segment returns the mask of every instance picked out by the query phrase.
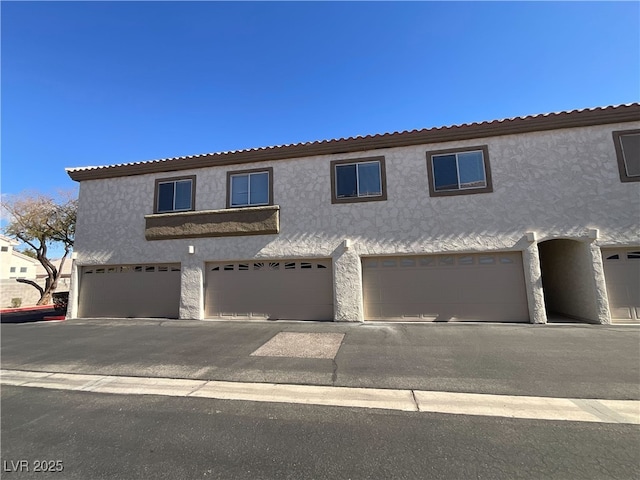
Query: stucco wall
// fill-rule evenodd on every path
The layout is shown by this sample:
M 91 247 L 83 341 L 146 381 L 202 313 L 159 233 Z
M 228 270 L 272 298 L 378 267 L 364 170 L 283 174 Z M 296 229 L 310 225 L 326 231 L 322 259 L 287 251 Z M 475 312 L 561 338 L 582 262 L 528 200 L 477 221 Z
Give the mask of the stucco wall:
M 345 238 L 354 241 L 348 258 L 369 255 L 506 250 L 527 250 L 531 245 L 522 239 L 526 231 L 536 231 L 539 241 L 556 237 L 586 238 L 589 228 L 599 228 L 598 245 L 640 245 L 638 230 L 640 183 L 620 183 L 611 131 L 640 127 L 640 122 L 633 122 L 463 141 L 256 163 L 81 182 L 76 246 L 78 265 L 147 262 L 186 262 L 203 265 L 207 261 L 248 259 L 262 257 L 333 257 Z M 226 171 L 273 167 L 274 203 L 280 206 L 280 234 L 245 237 L 205 238 L 145 241 L 145 215 L 153 213 L 154 186 L 156 178 L 197 175 L 196 210 L 213 210 L 226 208 Z M 425 151 L 488 144 L 494 189 L 493 193 L 431 198 L 429 194 Z M 385 155 L 387 178 L 387 201 L 346 204 L 331 204 L 330 161 Z M 354 271 L 350 268 L 334 267 L 336 273 Z M 351 298 L 352 309 L 361 300 L 361 296 Z M 195 254 L 187 255 L 188 245 L 195 245 Z M 182 309 L 197 311 L 201 307 L 195 304 Z
M 596 287 L 593 272 L 593 264 L 590 253 L 590 245 L 585 242 L 559 239 L 541 243 L 539 246 L 543 284 L 547 309 L 551 312 L 598 323 L 598 306 L 596 298 Z
M 80 263 L 121 263 L 147 261 L 165 262 L 179 260 L 187 245 L 195 245 L 199 256 L 207 260 L 244 259 L 259 256 L 329 256 L 344 238 L 354 239 L 357 252 L 365 255 L 512 248 L 525 231 L 536 230 L 540 238 L 585 236 L 587 228 L 600 228 L 600 245 L 637 244 L 639 183 L 623 184 L 619 179 L 611 130 L 632 128 L 635 124 L 619 124 L 490 138 L 485 142 L 471 141 L 399 148 L 339 156 L 326 156 L 242 165 L 246 169 L 272 166 L 274 170 L 274 200 L 281 208 L 281 234 L 242 238 L 191 239 L 148 242 L 144 237 L 144 215 L 153 213 L 154 180 L 164 175 L 146 175 L 81 182 L 76 251 Z M 488 143 L 494 188 L 493 193 L 452 197 L 431 198 L 428 193 L 425 151 L 476 144 Z M 386 156 L 388 201 L 331 205 L 329 161 L 336 158 L 356 158 L 374 155 Z M 197 175 L 196 210 L 225 209 L 226 175 L 227 167 L 184 171 L 179 175 Z

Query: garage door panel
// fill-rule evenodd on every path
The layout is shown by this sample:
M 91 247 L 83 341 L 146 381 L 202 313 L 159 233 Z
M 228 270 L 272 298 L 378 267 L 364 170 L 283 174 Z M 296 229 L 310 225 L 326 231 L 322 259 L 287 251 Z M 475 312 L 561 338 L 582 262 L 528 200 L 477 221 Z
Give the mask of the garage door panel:
M 640 322 L 640 247 L 622 249 L 603 249 L 602 254 L 609 304 L 612 321 L 627 321 Z
M 608 284 L 609 297 L 609 301 L 613 306 L 626 305 L 630 304 L 630 300 L 629 290 L 625 284 L 615 283 Z
M 459 319 L 473 321 L 477 318 L 483 318 L 498 322 L 528 322 L 528 318 L 523 315 L 522 304 L 496 303 L 470 303 L 465 305 L 465 308 L 457 313 Z
M 366 319 L 419 319 L 437 321 L 504 321 L 527 322 L 529 318 L 521 254 L 516 252 L 497 254 L 435 255 L 422 257 L 368 258 L 363 260 L 363 289 Z
M 180 291 L 180 265 L 129 265 L 82 267 L 79 296 L 79 317 L 112 317 L 116 318 L 137 317 L 150 317 L 177 318 L 179 313 Z
M 211 318 L 253 318 L 327 320 L 333 319 L 333 297 L 332 272 L 330 260 L 272 260 L 259 262 L 212 263 L 207 265 L 205 304 L 206 315 Z
M 490 304 L 521 304 L 526 303 L 526 293 L 522 289 L 514 291 L 513 285 L 506 281 L 500 281 L 494 278 L 493 283 L 489 283 L 480 281 L 473 285 L 467 286 L 463 291 L 461 297 L 461 301 L 465 303 Z
M 633 309 L 626 307 L 610 307 L 610 312 L 612 319 L 629 320 L 634 319 L 633 313 Z

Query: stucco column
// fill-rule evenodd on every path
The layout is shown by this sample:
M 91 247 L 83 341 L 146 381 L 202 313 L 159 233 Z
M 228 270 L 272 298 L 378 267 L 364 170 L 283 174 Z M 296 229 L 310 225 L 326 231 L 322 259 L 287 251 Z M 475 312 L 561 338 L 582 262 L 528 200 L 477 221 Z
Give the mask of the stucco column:
M 353 247 L 345 248 L 344 243 L 334 251 L 332 258 L 333 270 L 334 310 L 334 321 L 349 322 L 363 322 L 364 316 L 362 286 L 362 273 L 360 257 Z
M 594 242 L 588 244 L 591 263 L 593 271 L 593 275 L 595 290 L 597 316 L 596 320 L 601 324 L 611 324 L 611 318 L 607 290 L 601 251 L 600 247 Z
M 76 260 L 72 259 L 72 264 L 70 280 L 68 303 L 67 308 L 66 315 L 66 319 L 76 318 L 78 313 L 78 301 L 79 293 L 78 284 L 79 286 L 78 279 L 79 275 L 78 273 L 79 267 Z
M 200 320 L 204 319 L 204 263 L 192 254 L 183 259 L 181 267 L 181 287 L 179 317 L 181 319 L 196 319 Z
M 547 324 L 547 317 L 543 289 L 538 244 L 533 240 L 522 252 L 524 272 L 530 323 L 539 324 Z

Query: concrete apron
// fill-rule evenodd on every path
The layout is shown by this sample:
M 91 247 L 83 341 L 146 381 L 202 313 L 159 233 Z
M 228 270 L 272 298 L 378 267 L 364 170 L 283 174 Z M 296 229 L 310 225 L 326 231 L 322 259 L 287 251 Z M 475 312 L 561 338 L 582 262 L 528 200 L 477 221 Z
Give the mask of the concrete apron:
M 159 378 L 54 373 L 3 369 L 0 373 L 0 384 L 17 386 L 127 395 L 157 395 L 265 402 L 382 409 L 406 411 L 561 421 L 569 421 L 632 424 L 640 424 L 640 401 L 536 397 L 389 389 L 359 388 L 282 384 L 253 383 Z

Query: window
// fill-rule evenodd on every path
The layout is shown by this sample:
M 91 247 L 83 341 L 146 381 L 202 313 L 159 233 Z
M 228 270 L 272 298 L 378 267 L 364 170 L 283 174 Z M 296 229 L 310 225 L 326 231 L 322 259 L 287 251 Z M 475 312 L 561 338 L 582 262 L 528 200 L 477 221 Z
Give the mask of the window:
M 252 170 L 227 172 L 227 208 L 273 205 L 273 168 Z
M 27 271 L 27 267 L 20 267 L 20 273 L 26 273 Z
M 0 251 L 5 252 L 9 251 L 8 250 L 8 247 L 6 246 L 2 246 L 1 248 L 0 246 Z
M 481 265 L 486 265 L 495 264 L 495 258 L 492 256 L 480 256 L 478 262 Z
M 16 271 L 16 267 L 10 267 L 10 273 L 15 273 Z
M 427 162 L 430 196 L 445 196 L 493 192 L 489 164 L 488 146 L 469 147 L 464 149 L 455 149 L 427 152 Z
M 195 198 L 195 176 L 185 177 L 161 179 L 156 179 L 154 209 L 154 213 L 164 213 L 194 210 Z
M 384 157 L 371 158 L 354 160 L 343 160 L 331 162 L 331 175 L 332 203 L 346 203 L 368 201 L 379 201 L 387 199 L 386 190 L 386 178 Z
M 617 158 L 620 177 L 622 182 L 640 181 L 640 130 L 630 130 L 626 131 L 614 131 L 613 136 Z

